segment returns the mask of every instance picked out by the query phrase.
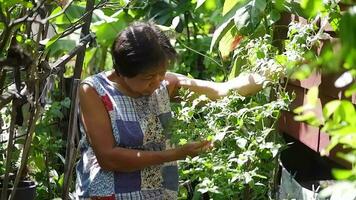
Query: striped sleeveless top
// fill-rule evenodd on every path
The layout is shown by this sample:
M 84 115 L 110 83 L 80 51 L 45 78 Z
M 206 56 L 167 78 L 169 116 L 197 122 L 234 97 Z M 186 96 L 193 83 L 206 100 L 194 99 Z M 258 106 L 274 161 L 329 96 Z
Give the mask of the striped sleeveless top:
M 171 116 L 171 111 L 167 87 L 167 83 L 163 81 L 158 89 L 156 89 L 152 95 L 133 98 L 125 95 L 116 89 L 105 73 L 103 72 L 87 78 L 81 84 L 87 84 L 94 88 L 103 102 L 111 120 L 112 130 L 117 146 L 126 148 L 153 151 L 159 151 L 171 148 L 169 140 L 170 136 L 168 126 Z M 104 197 L 101 199 L 130 200 L 153 199 L 167 199 L 172 200 L 177 199 L 178 183 L 178 171 L 176 162 L 165 163 L 164 165 L 151 166 L 142 170 L 131 172 L 124 172 L 108 171 L 101 169 L 92 148 L 89 143 L 82 124 L 80 121 L 80 131 L 82 135 L 79 146 L 80 147 L 81 157 L 76 167 L 77 178 L 76 183 L 76 199 L 89 199 L 95 197 Z

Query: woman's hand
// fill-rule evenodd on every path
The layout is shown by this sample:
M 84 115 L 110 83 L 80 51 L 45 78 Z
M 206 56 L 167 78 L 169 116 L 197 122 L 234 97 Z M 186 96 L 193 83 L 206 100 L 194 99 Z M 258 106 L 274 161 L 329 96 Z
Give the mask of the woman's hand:
M 266 78 L 265 77 L 255 73 L 252 73 L 248 74 L 242 74 L 235 78 L 224 83 L 226 85 L 223 87 L 228 88 L 228 91 L 235 90 L 241 95 L 244 96 L 248 96 L 256 94 L 259 91 L 263 88 L 263 85 L 266 80 Z
M 182 160 L 183 159 L 187 157 L 187 156 L 194 157 L 204 152 L 205 152 L 212 147 L 210 141 L 205 140 L 205 141 L 198 142 L 194 142 L 188 143 L 176 149 Z

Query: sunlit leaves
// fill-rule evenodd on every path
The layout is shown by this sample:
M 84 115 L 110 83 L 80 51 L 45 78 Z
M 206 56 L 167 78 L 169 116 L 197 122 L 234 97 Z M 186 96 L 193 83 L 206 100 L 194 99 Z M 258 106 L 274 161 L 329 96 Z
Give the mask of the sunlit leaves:
M 180 142 L 183 137 L 186 141 L 208 139 L 214 142 L 213 150 L 198 157 L 181 162 L 181 167 L 185 169 L 182 174 L 183 179 L 188 176 L 190 180 L 200 180 L 198 186 L 200 192 L 208 192 L 212 198 L 225 197 L 227 198 L 239 195 L 243 198 L 243 194 L 238 191 L 243 191 L 246 186 L 250 187 L 252 197 L 266 196 L 268 182 L 274 163 L 269 161 L 278 155 L 281 145 L 267 140 L 270 135 L 275 133 L 273 127 L 269 127 L 267 121 L 276 119 L 280 109 L 286 108 L 285 101 L 281 99 L 267 103 L 265 98 L 248 98 L 242 97 L 236 94 L 231 95 L 217 101 L 209 101 L 204 104 L 195 103 L 190 101 L 183 100 L 182 106 L 175 113 L 175 118 L 182 119 L 174 123 L 174 137 L 181 139 L 176 142 Z M 201 182 L 207 177 L 209 181 Z
M 342 43 L 343 53 L 343 54 L 346 59 L 346 63 L 345 67 L 349 69 L 356 68 L 356 31 L 355 33 L 356 27 L 356 6 L 352 7 L 351 7 L 349 11 L 344 14 L 341 19 L 340 26 L 340 38 Z
M 53 19 L 53 22 L 58 25 L 62 25 L 69 24 L 73 23 L 83 15 L 85 11 L 85 9 L 84 5 L 80 6 L 81 5 L 71 4 L 73 5 L 69 6 L 65 12 L 65 14 L 63 14 Z M 57 8 L 53 10 L 50 17 L 56 15 L 61 12 L 62 12 L 62 8 L 61 7 L 57 7 Z
M 294 108 L 294 113 L 299 114 L 294 117 L 294 120 L 299 121 L 304 121 L 314 126 L 320 126 L 321 122 L 316 115 L 314 110 L 317 106 L 318 98 L 318 89 L 317 87 L 313 87 L 309 89 L 306 95 L 306 103 L 303 104 L 305 105 L 300 106 L 295 109 Z
M 236 33 L 236 28 L 234 27 L 232 27 L 229 31 L 225 33 L 225 34 L 221 39 L 219 42 L 219 48 L 218 48 L 220 52 L 223 59 L 226 59 L 230 54 L 230 52 L 234 50 L 234 43 L 237 38 L 238 42 L 241 40 L 241 36 L 238 36 Z
M 222 15 L 228 14 L 227 13 L 231 10 L 232 10 L 233 7 L 237 5 L 237 3 L 241 2 L 243 0 L 225 0 L 223 7 Z
M 303 80 L 309 77 L 314 71 L 313 67 L 309 65 L 305 64 L 304 64 L 300 66 L 298 70 L 297 70 L 292 74 L 292 78 L 295 79 L 299 80 Z
M 313 17 L 323 9 L 323 1 L 321 0 L 301 0 L 301 7 L 305 10 L 306 14 L 310 17 Z
M 230 18 L 230 19 L 221 25 L 220 25 L 218 29 L 216 29 L 213 35 L 212 41 L 210 47 L 210 51 L 212 51 L 212 50 L 216 44 L 216 43 L 220 41 L 223 36 L 234 26 L 234 23 L 233 18 Z
M 351 96 L 356 94 L 356 83 L 352 84 L 345 92 L 345 96 L 347 97 L 351 97 Z
M 49 55 L 54 57 L 58 57 L 64 54 L 69 52 L 70 51 L 75 47 L 76 43 L 76 41 L 75 40 L 65 39 L 60 39 L 58 40 L 52 44 L 48 46 L 47 50 L 48 50 L 50 54 Z
M 3 8 L 9 8 L 15 6 L 21 5 L 27 8 L 33 8 L 34 4 L 33 6 L 32 2 L 27 1 L 23 0 L 1 0 L 0 3 L 1 4 L 3 4 L 1 5 L 5 7 Z
M 264 0 L 253 0 L 246 5 L 238 9 L 234 17 L 235 26 L 236 26 L 238 32 L 243 35 L 248 35 L 252 33 L 257 27 L 260 23 L 262 19 L 262 16 L 266 7 L 266 1 Z
M 95 32 L 97 38 L 97 42 L 104 46 L 110 47 L 109 46 L 111 45 L 118 33 L 126 27 L 128 23 L 125 20 L 121 19 L 117 19 L 117 21 L 111 22 L 105 22 L 98 24 L 94 24 L 92 27 L 93 32 Z
M 197 4 L 195 9 L 197 9 L 202 5 L 204 4 L 206 0 L 197 0 Z
M 337 100 L 333 100 L 335 101 L 331 101 L 326 104 L 323 109 L 323 116 L 325 120 L 326 118 L 326 120 L 330 118 L 330 117 L 341 104 L 341 101 Z

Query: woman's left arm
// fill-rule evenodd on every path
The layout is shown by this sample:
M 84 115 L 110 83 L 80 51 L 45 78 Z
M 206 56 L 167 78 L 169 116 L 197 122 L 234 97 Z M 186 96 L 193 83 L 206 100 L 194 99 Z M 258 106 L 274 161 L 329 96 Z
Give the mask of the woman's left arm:
M 220 83 L 215 82 L 189 78 L 186 76 L 177 73 L 167 72 L 165 76 L 165 80 L 169 83 L 168 87 L 169 93 L 171 98 L 177 96 L 177 92 L 179 88 L 183 88 L 188 89 L 200 95 L 206 94 L 205 95 L 212 100 L 218 99 L 227 95 L 230 90 L 236 90 L 240 95 L 245 96 L 254 95 L 263 88 L 263 84 L 266 80 L 264 77 L 258 74 L 244 74 L 226 82 Z

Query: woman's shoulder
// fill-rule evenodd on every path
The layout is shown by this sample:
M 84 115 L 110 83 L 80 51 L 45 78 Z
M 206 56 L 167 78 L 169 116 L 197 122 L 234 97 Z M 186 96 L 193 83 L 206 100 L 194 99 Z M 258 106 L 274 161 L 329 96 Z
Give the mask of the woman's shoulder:
M 106 94 L 105 89 L 108 86 L 106 85 L 110 85 L 106 79 L 106 72 L 101 72 L 87 77 L 81 81 L 81 88 L 83 89 L 95 91 L 101 96 Z
M 96 74 L 89 76 L 85 78 L 81 81 L 81 84 L 85 84 L 94 85 L 95 83 L 99 81 L 100 83 L 103 80 L 105 80 L 106 72 L 104 71 L 102 72 L 100 72 Z

